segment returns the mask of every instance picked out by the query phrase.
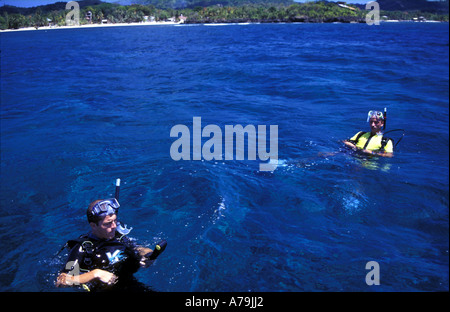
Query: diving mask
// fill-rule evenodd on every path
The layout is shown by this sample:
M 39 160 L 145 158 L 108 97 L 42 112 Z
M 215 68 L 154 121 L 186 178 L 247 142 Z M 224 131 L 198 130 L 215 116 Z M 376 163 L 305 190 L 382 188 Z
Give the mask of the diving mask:
M 370 118 L 375 118 L 384 120 L 384 117 L 383 112 L 377 111 L 372 111 L 372 110 L 368 112 L 367 122 L 369 122 Z
M 119 202 L 114 198 L 109 198 L 111 199 L 106 199 L 96 203 L 92 209 L 92 215 L 97 216 L 101 216 L 113 214 L 117 214 L 118 209 L 120 206 Z

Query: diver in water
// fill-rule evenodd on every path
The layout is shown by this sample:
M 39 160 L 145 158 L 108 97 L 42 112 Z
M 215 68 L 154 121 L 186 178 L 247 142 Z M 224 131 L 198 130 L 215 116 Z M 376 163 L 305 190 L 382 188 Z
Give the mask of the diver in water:
M 117 219 L 119 204 L 116 198 L 92 201 L 87 210 L 87 218 L 91 228 L 90 234 L 81 235 L 78 239 L 68 241 L 65 246 L 71 249 L 65 266 L 57 278 L 56 287 L 81 285 L 85 289 L 89 291 L 119 290 L 144 291 L 151 291 L 146 286 L 136 280 L 132 275 L 141 267 L 147 267 L 154 261 L 147 256 L 153 251 L 148 248 L 138 246 L 125 235 L 131 230 L 121 226 Z
M 393 140 L 387 137 L 383 136 L 382 129 L 386 128 L 385 127 L 386 121 L 386 115 L 379 111 L 369 111 L 367 120 L 370 125 L 370 132 L 365 132 L 361 131 L 356 134 L 351 138 L 343 141 L 345 145 L 351 148 L 356 151 L 360 151 L 366 154 L 381 156 L 386 157 L 393 157 L 393 148 L 394 150 Z

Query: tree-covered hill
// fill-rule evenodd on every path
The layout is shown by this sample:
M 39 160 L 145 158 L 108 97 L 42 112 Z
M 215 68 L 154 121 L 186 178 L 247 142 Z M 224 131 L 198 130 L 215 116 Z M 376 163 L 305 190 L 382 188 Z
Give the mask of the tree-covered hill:
M 59 1 L 55 0 L 55 3 L 51 4 L 25 8 L 26 7 L 18 7 L 9 5 L 5 5 L 0 7 L 0 14 L 5 12 L 9 14 L 15 14 L 28 15 L 33 14 L 39 9 L 41 12 L 46 13 L 53 11 L 65 10 L 65 7 L 68 1 Z M 81 0 L 76 2 L 78 2 L 81 8 L 98 5 L 105 3 L 100 0 Z
M 295 4 L 294 0 L 139 0 L 135 2 L 137 3 L 147 5 L 152 5 L 158 8 L 170 8 L 175 9 L 192 8 L 199 7 L 222 6 L 233 7 L 247 5 L 272 5 L 281 4 L 286 5 Z
M 187 8 L 193 8 L 198 6 L 203 7 L 207 7 L 217 5 L 227 6 L 258 5 L 270 5 L 277 4 L 290 5 L 296 2 L 293 0 L 135 0 L 134 3 L 148 5 L 152 5 L 158 8 L 174 8 L 178 9 Z M 379 3 L 381 10 L 390 11 L 396 11 L 415 10 L 427 12 L 433 12 L 448 13 L 449 7 L 449 0 L 432 1 L 426 0 L 375 0 Z M 360 5 L 356 4 L 352 5 L 363 9 L 365 5 Z M 338 1 L 324 1 L 335 3 Z M 352 0 L 347 1 L 347 3 L 351 4 Z
M 367 12 L 364 5 L 351 5 L 352 9 L 339 6 L 336 2 L 326 1 L 321 1 L 298 3 L 291 0 L 135 0 L 136 4 L 123 6 L 115 3 L 108 3 L 97 0 L 80 0 L 80 23 L 125 23 L 142 22 L 146 20 L 165 21 L 169 19 L 179 21 L 181 16 L 186 23 L 227 23 L 256 22 L 263 23 L 286 22 L 322 23 L 341 22 L 347 23 L 354 22 L 365 23 Z M 11 6 L 0 6 L 0 29 L 15 29 L 25 27 L 33 27 L 37 28 L 50 25 L 64 26 L 66 23 L 65 18 L 69 11 L 65 9 L 66 2 L 57 2 L 53 4 L 31 8 L 19 8 Z M 389 19 L 408 20 L 416 19 L 420 16 L 422 20 L 448 21 L 448 0 L 431 3 L 425 0 L 379 0 L 381 14 Z M 390 12 L 388 8 L 398 9 Z M 399 8 L 406 8 L 408 11 Z
M 275 6 L 280 5 L 289 6 L 297 3 L 293 0 L 136 0 L 132 3 L 148 6 L 152 6 L 158 9 L 177 9 L 218 6 L 227 7 L 233 7 L 249 5 L 252 6 Z M 449 10 L 449 0 L 434 1 L 424 0 L 377 0 L 382 11 L 417 11 L 448 14 Z M 44 13 L 55 11 L 64 10 L 67 1 L 54 1 L 56 3 L 27 8 L 5 5 L 0 7 L 0 14 L 4 13 L 13 14 L 29 15 L 35 13 L 37 9 Z M 108 6 L 119 6 L 118 4 L 112 3 L 107 3 L 100 0 L 78 0 L 81 9 L 91 6 L 103 5 Z M 363 10 L 366 6 L 363 4 L 353 4 L 352 6 Z M 338 1 L 321 1 L 319 0 L 315 2 L 335 3 Z M 353 2 L 351 0 L 347 3 L 351 4 Z
M 232 6 L 255 5 L 275 5 L 279 4 L 286 5 L 295 4 L 294 0 L 136 0 L 132 2 L 139 5 L 152 6 L 158 9 L 179 9 L 200 7 L 221 6 Z M 54 1 L 56 3 L 27 8 L 8 5 L 0 6 L 0 14 L 6 12 L 9 14 L 20 14 L 25 15 L 34 14 L 37 9 L 44 13 L 55 11 L 64 10 L 66 5 L 67 1 Z M 79 0 L 78 3 L 81 9 L 90 6 L 104 5 L 109 6 L 120 6 L 116 3 L 105 2 L 100 0 Z
M 379 4 L 381 10 L 390 11 L 411 11 L 416 10 L 426 12 L 435 13 L 439 12 L 440 13 L 447 13 L 448 15 L 449 9 L 449 0 L 439 1 L 415 0 L 376 0 Z

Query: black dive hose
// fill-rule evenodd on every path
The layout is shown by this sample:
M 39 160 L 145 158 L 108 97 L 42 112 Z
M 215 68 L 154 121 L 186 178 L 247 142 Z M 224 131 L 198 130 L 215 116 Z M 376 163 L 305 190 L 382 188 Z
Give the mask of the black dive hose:
M 396 148 L 396 147 L 403 138 L 405 135 L 405 130 L 403 129 L 392 129 L 394 130 L 390 130 L 383 133 L 383 135 L 387 134 L 387 133 L 399 131 L 403 131 L 403 133 L 402 135 L 395 145 L 394 148 Z M 384 120 L 383 130 L 385 130 L 386 126 L 387 116 L 387 109 L 385 106 L 383 114 Z
M 405 133 L 406 133 L 404 129 L 394 129 L 392 130 L 387 131 L 382 135 L 384 135 L 391 132 L 401 131 L 403 132 L 402 135 L 395 145 L 394 148 L 396 147 L 405 135 Z

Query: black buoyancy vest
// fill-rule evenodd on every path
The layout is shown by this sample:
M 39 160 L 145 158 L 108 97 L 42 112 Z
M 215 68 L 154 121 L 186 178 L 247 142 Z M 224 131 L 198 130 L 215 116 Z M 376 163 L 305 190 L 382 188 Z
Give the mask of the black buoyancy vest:
M 112 240 L 100 240 L 93 238 L 86 234 L 84 234 L 77 239 L 68 241 L 66 245 L 70 250 L 79 245 L 83 254 L 83 260 L 80 266 L 84 269 L 89 271 L 96 268 L 103 269 L 114 273 L 120 275 L 124 273 L 128 274 L 132 274 L 138 270 L 140 259 L 132 245 L 124 240 L 124 236 L 118 237 Z

